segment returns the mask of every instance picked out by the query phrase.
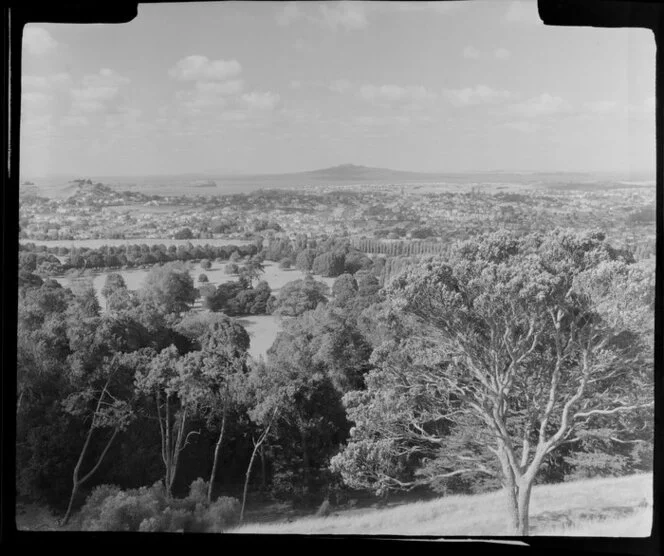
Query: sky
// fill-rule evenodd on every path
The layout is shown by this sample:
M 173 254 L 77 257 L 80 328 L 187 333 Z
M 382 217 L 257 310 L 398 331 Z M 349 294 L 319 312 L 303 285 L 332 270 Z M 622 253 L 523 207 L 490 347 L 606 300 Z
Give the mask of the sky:
M 651 30 L 545 26 L 538 17 L 536 0 L 457 2 L 208 2 L 139 5 L 138 16 L 128 24 L 30 24 L 24 28 L 21 117 L 21 177 L 68 174 L 102 176 L 196 173 L 269 173 L 306 171 L 345 163 L 425 172 L 506 171 L 556 171 L 655 172 L 655 43 Z

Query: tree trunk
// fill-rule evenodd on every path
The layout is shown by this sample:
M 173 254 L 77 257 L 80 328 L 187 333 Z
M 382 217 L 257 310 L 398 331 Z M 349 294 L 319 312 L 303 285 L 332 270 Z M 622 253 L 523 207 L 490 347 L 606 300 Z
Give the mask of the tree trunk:
M 257 452 L 258 444 L 255 444 L 252 453 L 248 467 L 245 477 L 245 482 L 243 492 L 243 496 L 240 517 L 240 523 L 242 523 L 244 518 L 244 512 L 245 508 L 249 482 L 252 468 L 256 453 Z
M 185 437 L 184 434 L 186 423 L 187 409 L 181 411 L 180 423 L 175 425 L 178 427 L 174 445 L 172 449 L 171 461 L 170 483 L 168 491 L 172 497 L 172 486 L 174 483 L 178 468 L 179 456 L 182 449 L 182 442 Z
M 518 530 L 520 536 L 527 536 L 529 533 L 529 507 L 532 485 L 532 481 L 528 481 L 520 486 L 518 496 Z
M 261 446 L 259 453 L 261 461 L 261 485 L 263 489 L 266 487 L 267 480 L 265 479 L 267 478 L 266 471 L 266 459 L 263 446 Z
M 242 523 L 244 518 L 244 513 L 249 482 L 251 471 L 257 450 L 258 450 L 266 439 L 269 433 L 272 424 L 276 418 L 278 413 L 278 407 L 274 412 L 269 422 L 257 442 L 254 442 L 254 447 L 246 474 L 240 516 L 240 523 Z
M 300 429 L 302 447 L 303 463 L 303 476 L 305 488 L 307 495 L 310 491 L 310 468 L 309 453 L 306 435 L 306 432 L 302 426 Z
M 80 483 L 75 480 L 73 486 L 67 510 L 61 524 L 63 526 L 67 524 L 70 518 L 74 500 L 78 492 L 79 487 Z
M 73 482 L 72 492 L 66 513 L 62 521 L 62 525 L 66 525 L 69 520 L 74 500 L 80 485 L 89 479 L 97 469 L 101 463 L 114 439 L 118 432 L 117 427 L 114 431 L 93 468 L 79 481 L 79 475 L 81 467 L 89 446 L 94 430 L 97 415 L 101 407 L 101 404 L 110 382 L 110 377 L 103 388 L 97 403 L 85 441 L 74 469 L 72 478 Z
M 170 418 L 169 395 L 166 393 L 165 400 L 165 451 L 166 455 L 165 466 L 166 467 L 165 480 L 166 497 L 170 500 L 172 498 L 171 489 L 172 481 L 171 476 L 173 455 L 171 448 L 171 431 Z
M 518 483 L 506 484 L 505 489 L 507 500 L 507 505 L 510 524 L 512 533 L 517 536 L 527 536 L 529 533 L 529 506 L 532 487 L 532 481 L 526 480 Z
M 507 508 L 509 519 L 510 532 L 518 535 L 519 525 L 519 503 L 517 486 L 513 483 L 507 483 L 504 488 L 506 494 Z
M 226 420 L 226 412 L 224 408 L 220 433 L 216 444 L 214 454 L 213 465 L 209 481 L 207 497 L 208 504 L 212 502 L 212 498 L 213 486 L 216 474 L 219 456 L 221 447 L 223 440 L 225 428 Z

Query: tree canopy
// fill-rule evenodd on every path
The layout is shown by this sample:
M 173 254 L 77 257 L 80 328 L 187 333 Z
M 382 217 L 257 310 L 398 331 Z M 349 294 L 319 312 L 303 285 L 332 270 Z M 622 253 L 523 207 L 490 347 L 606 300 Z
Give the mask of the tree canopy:
M 507 491 L 512 526 L 523 534 L 527 531 L 530 490 L 544 459 L 564 444 L 575 443 L 598 428 L 604 418 L 650 406 L 652 393 L 645 387 L 651 379 L 651 365 L 637 363 L 644 358 L 651 363 L 651 356 L 635 338 L 641 333 L 635 325 L 651 306 L 645 293 L 651 291 L 646 285 L 628 289 L 617 287 L 630 274 L 630 257 L 612 248 L 601 234 L 575 234 L 557 232 L 546 235 L 537 234 L 520 238 L 502 232 L 460 245 L 450 259 L 429 258 L 395 278 L 387 289 L 391 310 L 413 316 L 428 344 L 402 352 L 412 354 L 411 364 L 396 367 L 381 353 L 390 346 L 379 348 L 373 355 L 381 374 L 397 373 L 409 393 L 422 392 L 415 405 L 402 410 L 403 396 L 386 415 L 407 421 L 377 440 L 380 451 L 389 447 L 395 457 L 413 453 L 412 440 L 419 451 L 423 445 L 444 447 L 448 428 L 462 433 L 470 426 L 487 436 L 479 445 L 472 435 L 462 435 L 469 441 L 437 461 L 435 479 L 453 478 L 468 473 L 498 477 Z M 348 453 L 367 454 L 367 433 L 356 428 Z M 369 423 L 370 404 L 361 410 L 356 396 L 346 399 L 362 423 Z M 376 400 L 382 399 L 394 380 L 374 380 Z M 339 457 L 337 467 L 351 474 L 357 459 Z M 607 294 L 625 296 L 621 304 L 612 299 L 603 306 Z M 494 467 L 485 465 L 489 454 Z

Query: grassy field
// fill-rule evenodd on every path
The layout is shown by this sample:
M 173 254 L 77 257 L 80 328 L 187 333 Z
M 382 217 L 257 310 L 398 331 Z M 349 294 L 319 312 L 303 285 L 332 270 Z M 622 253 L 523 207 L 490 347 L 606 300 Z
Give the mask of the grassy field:
M 325 534 L 479 536 L 507 536 L 504 495 L 501 491 L 473 496 L 449 496 L 425 502 L 414 502 L 381 509 L 346 510 L 334 512 L 328 517 L 320 518 L 312 517 L 286 522 L 267 524 L 246 524 L 233 530 L 233 533 Z M 610 536 L 649 537 L 652 520 L 652 473 L 618 478 L 597 479 L 551 485 L 536 486 L 532 493 L 530 519 L 532 535 Z

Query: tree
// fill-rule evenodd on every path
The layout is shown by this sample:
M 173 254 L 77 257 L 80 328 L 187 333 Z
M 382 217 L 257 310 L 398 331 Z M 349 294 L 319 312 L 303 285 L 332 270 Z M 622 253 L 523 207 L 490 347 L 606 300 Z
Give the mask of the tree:
M 365 254 L 356 250 L 352 250 L 345 255 L 345 273 L 354 274 L 361 270 L 366 270 L 370 269 L 374 262 Z
M 193 239 L 194 237 L 193 233 L 191 229 L 187 227 L 185 227 L 174 234 L 174 239 L 182 240 Z
M 202 273 L 201 273 L 198 278 L 198 282 L 201 283 L 205 283 L 209 282 L 209 280 L 206 274 Z
M 252 315 L 263 314 L 268 314 L 268 303 L 272 296 L 271 288 L 266 281 L 260 281 L 252 290 L 252 296 L 249 303 L 245 306 L 244 312 Z
M 292 258 L 288 257 L 285 257 L 279 260 L 279 268 L 283 270 L 287 270 L 291 268 L 293 266 L 293 262 Z
M 345 257 L 343 252 L 337 251 L 330 251 L 317 255 L 313 262 L 311 269 L 313 273 L 327 277 L 334 277 L 338 276 L 344 272 Z
M 576 443 L 597 428 L 597 421 L 650 405 L 651 365 L 636 364 L 644 357 L 644 344 L 634 324 L 647 308 L 642 299 L 648 287 L 629 293 L 615 285 L 629 275 L 630 262 L 622 254 L 611 248 L 600 234 L 577 235 L 557 232 L 544 236 L 538 234 L 522 238 L 501 233 L 463 244 L 447 262 L 431 257 L 395 279 L 387 291 L 393 309 L 415 317 L 430 344 L 428 348 L 415 350 L 417 365 L 403 368 L 400 376 L 423 395 L 423 406 L 406 411 L 408 440 L 445 447 L 445 431 L 451 429 L 462 437 L 465 430 L 481 434 L 482 442 L 470 442 L 439 459 L 435 471 L 439 480 L 466 474 L 498 475 L 506 491 L 511 528 L 520 535 L 528 534 L 528 508 L 533 481 L 546 458 L 562 446 Z M 626 296 L 619 305 L 610 296 Z M 398 445 L 404 446 L 397 436 L 387 437 Z M 492 460 L 496 469 L 486 465 Z
M 199 385 L 191 365 L 183 361 L 176 347 L 172 345 L 156 354 L 152 349 L 144 350 L 134 356 L 143 358 L 141 363 L 136 365 L 137 369 L 135 382 L 137 394 L 153 400 L 161 438 L 161 455 L 165 470 L 164 482 L 167 498 L 171 499 L 173 485 L 177 474 L 180 455 L 187 445 L 190 436 L 198 431 L 187 431 L 187 426 L 195 407 L 194 402 Z
M 326 296 L 328 289 L 327 285 L 322 282 L 316 281 L 309 275 L 303 279 L 289 282 L 282 287 L 275 303 L 273 314 L 288 316 L 297 316 L 308 310 L 315 309 L 319 303 L 325 303 L 327 300 Z
M 208 259 L 202 259 L 200 263 L 201 268 L 204 270 L 208 270 L 210 269 L 212 265 L 210 260 Z
M 21 269 L 18 273 L 18 284 L 19 290 L 24 288 L 31 287 L 39 288 L 43 283 L 42 278 L 36 274 L 32 273 L 32 272 Z
M 220 284 L 216 289 L 212 295 L 207 296 L 204 300 L 204 306 L 214 312 L 222 311 L 229 314 L 238 308 L 233 306 L 233 305 L 238 295 L 245 290 L 244 286 L 239 282 L 225 282 Z
M 258 280 L 263 272 L 264 273 L 264 265 L 253 257 L 251 260 L 242 266 L 240 270 L 240 274 L 248 283 L 250 288 L 252 285 L 254 280 Z
M 315 258 L 315 250 L 307 248 L 299 252 L 296 258 L 295 267 L 303 272 L 310 272 Z
M 239 273 L 239 266 L 235 263 L 229 263 L 225 266 L 225 270 L 226 274 L 229 274 L 234 275 Z
M 187 311 L 196 299 L 196 293 L 193 281 L 187 269 L 180 263 L 174 262 L 152 268 L 146 277 L 141 292 L 143 297 L 154 303 L 164 314 L 175 313 L 181 313 Z
M 338 393 L 326 373 L 322 363 L 313 363 L 310 352 L 304 347 L 307 338 L 280 334 L 268 353 L 268 363 L 255 365 L 252 371 L 250 413 L 251 420 L 265 427 L 274 413 L 279 416 L 271 427 L 281 446 L 280 467 L 286 471 L 288 493 L 289 497 L 309 496 L 315 484 L 326 471 L 327 460 L 345 438 L 348 427 Z M 301 470 L 302 481 L 299 485 L 290 478 L 294 469 Z
M 215 427 L 219 430 L 214 452 L 212 469 L 208 486 L 207 500 L 211 502 L 214 483 L 228 418 L 231 412 L 240 402 L 244 393 L 244 379 L 247 372 L 247 352 L 249 345 L 249 337 L 244 327 L 226 317 L 210 323 L 207 329 L 198 339 L 201 349 L 189 353 L 183 358 L 184 376 L 195 377 L 197 385 L 187 389 L 188 400 L 195 412 L 204 419 L 210 428 Z
M 122 368 L 122 356 L 106 357 L 104 362 L 81 379 L 73 392 L 63 401 L 64 410 L 73 416 L 90 420 L 88 431 L 73 473 L 70 500 L 62 524 L 66 525 L 70 517 L 74 501 L 81 485 L 87 482 L 99 468 L 118 433 L 126 429 L 134 417 L 130 394 L 123 392 L 133 376 L 128 381 Z M 88 455 L 91 441 L 95 432 L 106 427 L 112 431 L 95 463 L 84 476 L 80 476 L 82 465 Z M 115 395 L 110 391 L 115 389 Z
M 337 390 L 342 394 L 350 390 L 363 388 L 363 376 L 370 369 L 369 360 L 372 351 L 371 347 L 353 323 L 345 318 L 344 310 L 330 305 L 320 304 L 316 309 L 305 312 L 296 318 L 285 321 L 269 353 L 275 356 L 289 354 L 291 358 L 297 356 L 315 368 L 322 370 Z
M 332 295 L 333 293 L 335 303 L 341 307 L 345 306 L 348 302 L 356 296 L 358 291 L 358 284 L 354 277 L 350 274 L 346 273 L 339 276 L 335 281 L 332 288 Z
M 122 275 L 118 273 L 109 273 L 106 278 L 104 285 L 101 291 L 101 295 L 108 301 L 108 300 L 113 293 L 119 289 L 127 289 L 126 283 Z

